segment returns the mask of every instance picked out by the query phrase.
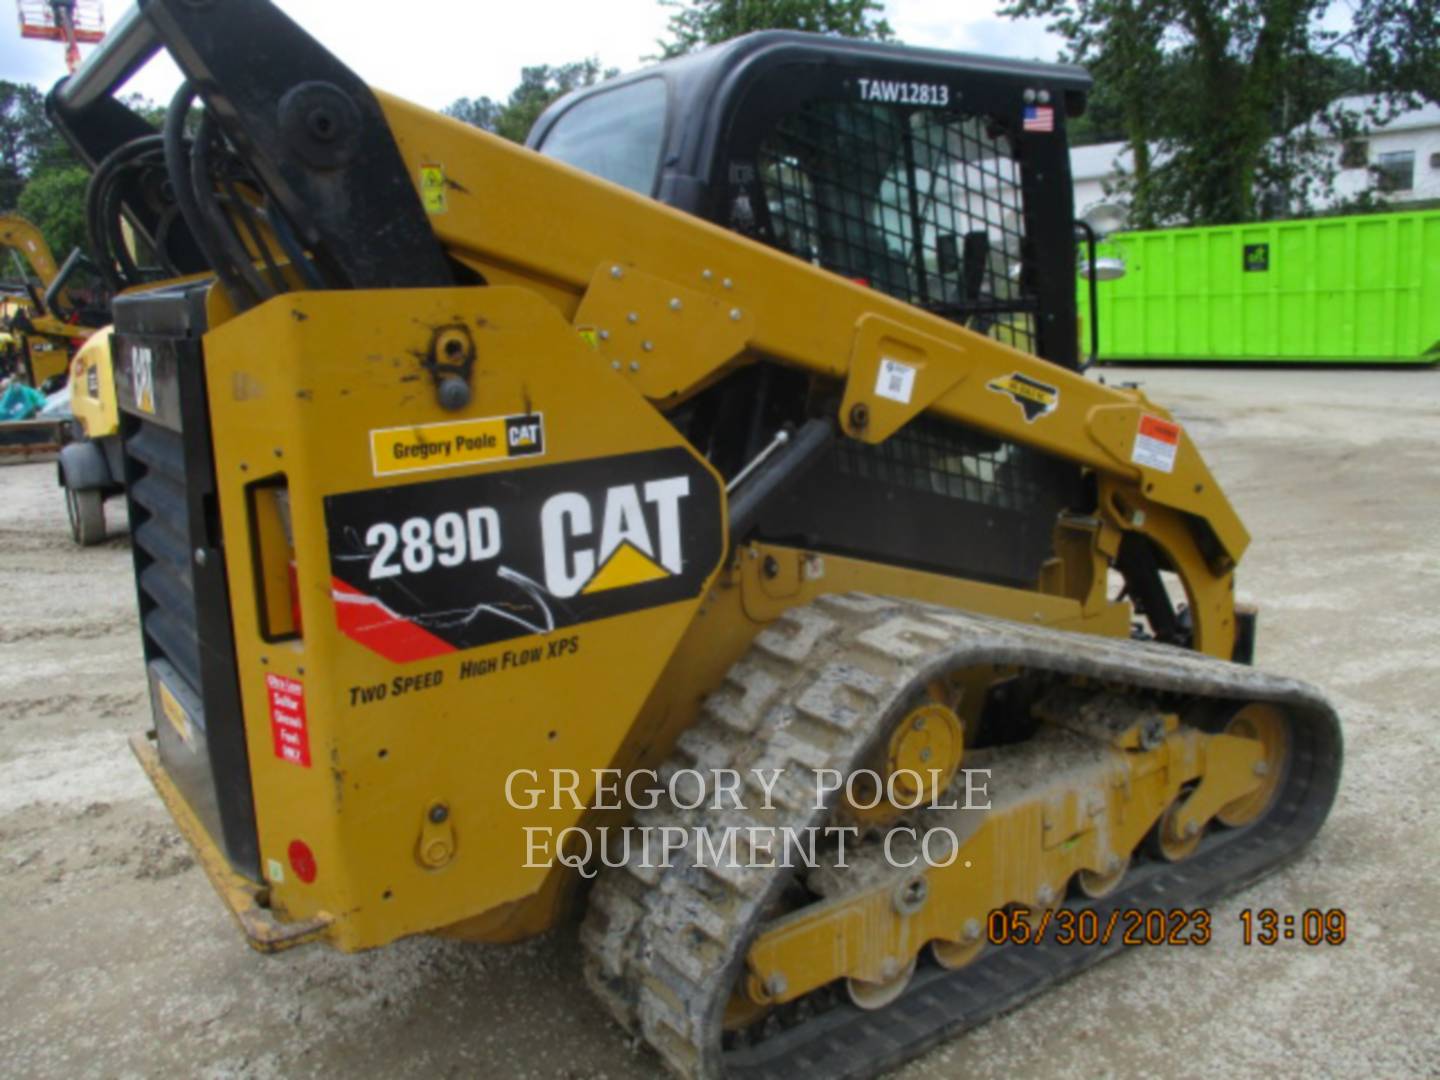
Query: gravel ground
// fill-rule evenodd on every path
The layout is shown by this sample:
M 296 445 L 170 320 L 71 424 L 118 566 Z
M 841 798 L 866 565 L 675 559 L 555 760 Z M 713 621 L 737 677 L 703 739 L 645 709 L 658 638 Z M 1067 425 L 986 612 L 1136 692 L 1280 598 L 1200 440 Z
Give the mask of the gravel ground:
M 1334 698 L 1347 725 L 1347 768 L 1337 807 L 1320 837 L 1296 864 L 1215 909 L 1216 940 L 1206 948 L 1138 948 L 903 1068 L 901 1077 L 1156 1076 L 1435 1076 L 1440 1068 L 1440 943 L 1440 815 L 1429 789 L 1440 775 L 1440 605 L 1440 370 L 1111 369 L 1108 380 L 1138 380 L 1185 421 L 1255 537 L 1242 569 L 1242 591 L 1262 603 L 1259 665 L 1321 684 Z M 580 979 L 573 926 L 520 946 L 486 948 L 421 938 L 355 957 L 312 946 L 266 959 L 246 948 L 123 743 L 147 714 L 125 536 L 83 553 L 70 546 L 52 464 L 0 466 L 0 657 L 0 1074 L 11 1076 L 465 1076 L 594 1078 L 660 1075 L 656 1059 L 631 1044 L 590 999 Z M 1242 946 L 1237 913 L 1245 907 L 1344 908 L 1351 933 L 1343 947 Z

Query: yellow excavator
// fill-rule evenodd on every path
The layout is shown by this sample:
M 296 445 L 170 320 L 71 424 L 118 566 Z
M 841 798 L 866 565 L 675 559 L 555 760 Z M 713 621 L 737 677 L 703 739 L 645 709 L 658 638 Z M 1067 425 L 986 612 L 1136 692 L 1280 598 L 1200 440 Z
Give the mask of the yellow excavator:
M 56 376 L 65 374 L 69 355 L 67 344 L 74 331 L 45 314 L 40 290 L 47 288 L 58 275 L 58 267 L 40 229 L 18 213 L 0 214 L 0 245 L 18 257 L 30 303 L 13 305 L 6 313 L 6 329 L 11 335 L 19 364 L 16 372 L 33 386 L 39 387 Z
M 7 328 L 15 340 L 20 367 L 17 373 L 33 386 L 57 388 L 65 383 L 72 353 L 95 329 L 104 324 L 104 301 L 88 300 L 83 306 L 71 301 L 71 286 L 86 264 L 83 254 L 74 252 L 63 268 L 59 267 L 39 228 L 18 213 L 0 214 L 0 248 L 6 248 L 22 258 L 21 271 L 29 267 L 24 284 L 31 303 L 18 305 L 7 314 Z
M 42 287 L 48 287 L 58 274 L 58 266 L 40 229 L 22 215 L 12 212 L 0 214 L 0 246 L 14 251 L 21 259 L 21 270 L 27 265 Z
M 267 952 L 315 940 L 358 951 L 427 932 L 497 943 L 539 934 L 582 912 L 583 976 L 614 1015 L 681 1076 L 873 1075 L 1118 951 L 1135 915 L 1182 939 L 1208 933 L 1206 904 L 1290 860 L 1322 826 L 1340 780 L 1341 726 L 1318 690 L 1252 668 L 1257 616 L 1235 602 L 1236 570 L 1250 538 L 1183 424 L 1138 390 L 1103 386 L 1076 371 L 1075 248 L 1065 134 L 1090 85 L 1080 70 L 786 33 L 753 35 L 610 82 L 554 105 L 523 148 L 371 88 L 266 0 L 143 0 L 80 71 L 51 92 L 49 114 L 92 170 L 94 261 L 119 286 L 112 348 L 152 723 L 133 749 L 251 945 Z M 158 135 L 115 98 L 116 87 L 163 49 L 185 76 Z M 174 271 L 158 281 L 126 257 L 122 220 Z

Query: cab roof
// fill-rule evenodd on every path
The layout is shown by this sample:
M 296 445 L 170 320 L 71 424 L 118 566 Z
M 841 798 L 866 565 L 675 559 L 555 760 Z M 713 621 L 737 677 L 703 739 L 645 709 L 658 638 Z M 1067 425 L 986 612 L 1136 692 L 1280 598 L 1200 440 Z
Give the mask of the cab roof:
M 895 78 L 903 73 L 924 79 L 950 75 L 1009 83 L 1023 89 L 1047 90 L 1069 116 L 1081 115 L 1092 81 L 1086 70 L 1076 65 L 1021 60 L 861 40 L 798 31 L 770 30 L 753 32 L 690 54 L 651 65 L 590 87 L 581 88 L 556 101 L 538 118 L 525 143 L 537 148 L 558 118 L 581 101 L 644 79 L 660 77 L 666 80 L 672 115 L 687 118 L 711 135 L 729 101 L 751 80 L 773 67 L 796 62 L 820 63 L 862 74 L 867 72 Z M 672 132 L 668 156 L 674 160 L 678 133 Z M 684 141 L 693 143 L 699 132 L 692 130 Z

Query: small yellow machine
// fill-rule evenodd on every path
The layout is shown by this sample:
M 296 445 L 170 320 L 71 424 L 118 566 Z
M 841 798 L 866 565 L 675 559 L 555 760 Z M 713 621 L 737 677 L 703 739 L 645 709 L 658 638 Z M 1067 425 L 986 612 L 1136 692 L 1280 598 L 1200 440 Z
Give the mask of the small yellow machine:
M 70 437 L 60 449 L 56 480 L 64 490 L 72 540 L 85 547 L 98 543 L 107 535 L 104 509 L 105 499 L 124 491 L 123 457 L 119 434 L 119 412 L 114 385 L 111 340 L 113 329 L 108 327 L 92 334 L 72 358 L 69 376 L 71 412 Z
M 133 740 L 138 757 L 250 942 L 265 951 L 318 939 L 351 951 L 426 932 L 503 942 L 543 932 L 584 905 L 584 975 L 615 1016 L 682 1076 L 872 1075 L 1110 954 L 1119 943 L 993 945 L 1005 928 L 1199 905 L 1284 863 L 1321 827 L 1339 783 L 1341 728 L 1318 691 L 1248 667 L 1256 620 L 1234 604 L 1235 573 L 1250 539 L 1183 425 L 1140 392 L 1090 382 L 1075 370 L 1074 250 L 1064 130 L 1089 85 L 1079 70 L 786 34 L 761 34 L 639 73 L 554 107 L 524 149 L 372 89 L 265 0 L 143 0 L 82 70 L 51 94 L 50 114 L 92 168 L 93 233 L 114 238 L 121 214 L 176 270 L 158 283 L 132 272 L 116 245 L 91 254 L 120 284 L 111 349 L 154 730 Z M 187 77 L 158 136 L 113 97 L 117 86 L 162 47 Z

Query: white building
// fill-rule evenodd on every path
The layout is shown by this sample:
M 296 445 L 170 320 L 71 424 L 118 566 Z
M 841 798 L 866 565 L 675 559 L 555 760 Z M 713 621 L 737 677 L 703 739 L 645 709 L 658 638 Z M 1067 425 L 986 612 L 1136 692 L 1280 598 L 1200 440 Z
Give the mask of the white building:
M 1109 142 L 1072 147 L 1069 152 L 1076 217 L 1082 216 L 1089 210 L 1102 203 L 1119 201 L 1116 196 L 1106 194 L 1106 189 L 1119 181 L 1121 175 L 1133 172 L 1133 154 L 1127 142 Z
M 1404 112 L 1341 146 L 1336 142 L 1330 151 L 1339 168 L 1331 197 L 1319 201 L 1317 209 L 1354 196 L 1372 186 L 1389 201 L 1397 205 L 1440 198 L 1440 105 L 1427 103 L 1420 108 Z M 1115 184 L 1123 172 L 1133 172 L 1133 157 L 1126 142 L 1113 142 L 1071 148 L 1070 157 L 1076 214 L 1081 215 L 1099 203 L 1117 201 L 1114 196 L 1106 196 L 1104 188 Z M 1354 115 L 1363 130 L 1366 126 L 1361 117 L 1374 100 L 1364 96 L 1341 98 L 1335 106 Z
M 1426 102 L 1422 107 L 1405 112 L 1333 151 L 1341 168 L 1335 183 L 1335 200 L 1353 197 L 1374 183 L 1387 200 L 1399 204 L 1424 200 L 1440 199 L 1440 105 Z M 1359 115 L 1373 102 L 1369 97 L 1349 97 L 1335 103 L 1342 110 Z

